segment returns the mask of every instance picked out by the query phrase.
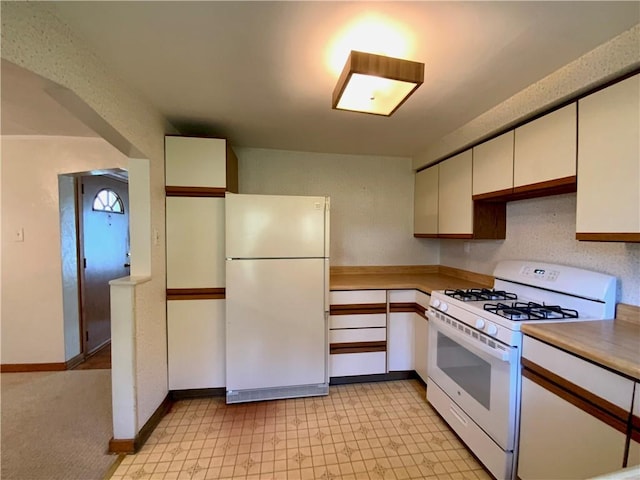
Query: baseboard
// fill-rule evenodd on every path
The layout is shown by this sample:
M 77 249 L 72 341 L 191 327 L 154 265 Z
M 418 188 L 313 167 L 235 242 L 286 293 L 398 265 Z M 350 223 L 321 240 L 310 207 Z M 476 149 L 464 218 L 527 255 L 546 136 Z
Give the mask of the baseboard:
M 85 356 L 81 353 L 73 357 L 65 362 L 66 370 L 70 370 L 74 368 L 80 364 L 85 360 Z
M 333 377 L 330 378 L 330 385 L 339 385 L 357 383 L 379 382 L 411 379 L 420 378 L 414 370 L 409 371 L 396 371 L 383 374 L 375 374 L 351 376 Z
M 109 442 L 109 453 L 116 454 L 132 454 L 137 453 L 146 442 L 153 431 L 157 426 L 161 420 L 170 410 L 173 403 L 170 391 L 165 398 L 139 432 L 134 439 L 116 439 L 112 438 Z
M 0 372 L 5 373 L 30 372 L 51 371 L 63 371 L 67 370 L 66 362 L 60 362 L 56 363 L 37 363 L 15 364 L 0 364 Z
M 225 396 L 226 392 L 225 386 L 218 388 L 191 389 L 179 390 L 171 390 L 170 392 L 172 401 L 176 401 L 186 399 L 196 398 L 217 397 L 221 397 Z

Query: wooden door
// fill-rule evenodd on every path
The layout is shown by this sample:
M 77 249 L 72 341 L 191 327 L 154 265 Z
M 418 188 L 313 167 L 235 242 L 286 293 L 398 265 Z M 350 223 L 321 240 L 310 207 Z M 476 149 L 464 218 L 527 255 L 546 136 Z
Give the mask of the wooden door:
M 105 176 L 83 176 L 80 189 L 82 212 L 81 252 L 83 269 L 82 282 L 82 323 L 83 351 L 87 356 L 105 344 L 110 340 L 110 292 L 109 281 L 129 275 L 129 232 L 128 221 L 129 217 L 128 188 L 127 183 Z

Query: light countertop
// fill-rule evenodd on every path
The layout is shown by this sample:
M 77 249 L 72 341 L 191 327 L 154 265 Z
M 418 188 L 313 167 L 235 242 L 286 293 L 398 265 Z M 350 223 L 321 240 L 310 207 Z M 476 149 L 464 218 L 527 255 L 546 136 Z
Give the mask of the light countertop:
M 616 319 L 596 321 L 532 324 L 522 325 L 523 333 L 602 365 L 640 381 L 640 322 L 633 321 L 640 318 L 640 307 L 619 304 Z

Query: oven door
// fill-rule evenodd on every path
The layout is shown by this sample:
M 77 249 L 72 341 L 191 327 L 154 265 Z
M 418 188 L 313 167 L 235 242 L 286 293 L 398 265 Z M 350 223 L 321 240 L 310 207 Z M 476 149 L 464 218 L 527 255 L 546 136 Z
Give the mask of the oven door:
M 429 309 L 429 319 L 428 378 L 433 381 L 504 450 L 514 450 L 515 439 L 518 374 L 518 352 L 516 348 L 501 344 L 493 339 L 452 319 L 441 313 Z M 483 336 L 486 342 L 480 341 Z

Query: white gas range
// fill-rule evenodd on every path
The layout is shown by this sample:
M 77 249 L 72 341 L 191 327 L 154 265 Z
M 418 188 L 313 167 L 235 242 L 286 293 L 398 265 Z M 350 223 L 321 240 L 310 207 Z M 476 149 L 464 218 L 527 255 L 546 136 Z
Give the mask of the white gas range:
M 429 354 L 427 399 L 497 479 L 513 479 L 516 471 L 520 400 L 521 370 L 520 363 L 522 340 L 521 325 L 529 323 L 597 320 L 615 317 L 616 278 L 611 276 L 567 266 L 530 261 L 504 261 L 499 263 L 494 271 L 495 280 L 493 289 L 449 290 L 432 292 L 428 313 L 429 321 Z

